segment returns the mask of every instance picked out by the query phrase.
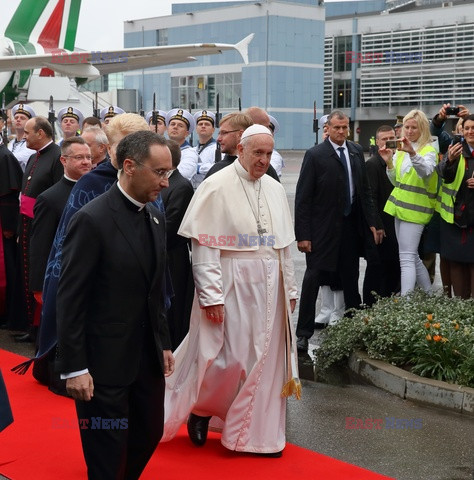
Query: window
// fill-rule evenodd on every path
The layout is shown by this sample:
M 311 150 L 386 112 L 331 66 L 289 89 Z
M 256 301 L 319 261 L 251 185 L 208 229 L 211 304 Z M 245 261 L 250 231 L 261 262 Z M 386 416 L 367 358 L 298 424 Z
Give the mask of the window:
M 242 86 L 242 78 L 241 73 L 225 73 L 227 74 L 204 75 L 197 76 L 175 77 L 171 78 L 172 98 L 172 102 L 173 108 L 181 107 L 193 110 L 208 109 L 216 110 L 216 96 L 219 92 L 219 104 L 220 109 L 238 109 Z

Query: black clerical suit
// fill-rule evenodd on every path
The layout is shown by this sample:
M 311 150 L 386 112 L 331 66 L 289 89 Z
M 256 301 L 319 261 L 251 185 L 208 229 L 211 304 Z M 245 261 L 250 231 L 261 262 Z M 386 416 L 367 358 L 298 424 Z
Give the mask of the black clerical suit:
M 34 208 L 34 217 L 32 223 L 30 237 L 30 263 L 29 286 L 31 291 L 36 292 L 42 292 L 47 261 L 61 216 L 72 189 L 76 182 L 63 176 L 61 180 L 45 191 L 38 196 Z
M 379 222 L 385 231 L 385 237 L 380 245 L 372 245 L 366 253 L 367 266 L 364 279 L 363 292 L 363 298 L 364 304 L 371 305 L 376 301 L 371 292 L 375 291 L 382 297 L 388 296 L 400 290 L 400 269 L 398 245 L 394 225 L 394 217 L 383 211 L 387 200 L 393 189 L 393 186 L 388 178 L 386 171 L 386 163 L 378 152 L 366 161 L 366 168 L 370 187 Z
M 307 268 L 303 282 L 297 330 L 297 336 L 311 337 L 314 330 L 314 321 L 315 305 L 319 286 L 318 275 L 337 274 L 342 286 L 346 308 L 357 307 L 362 303 L 358 289 L 359 258 L 363 253 L 366 242 L 374 243 L 373 236 L 368 226 L 376 226 L 374 209 L 369 189 L 362 147 L 347 140 L 347 145 L 351 167 L 354 191 L 349 215 L 344 215 L 347 176 L 341 158 L 327 138 L 325 141 L 311 148 L 305 154 L 296 189 L 295 204 L 295 231 L 297 241 L 311 241 L 311 253 L 306 254 Z
M 60 159 L 61 151 L 59 146 L 52 142 L 35 154 L 31 156 L 26 166 L 23 178 L 20 205 L 19 246 L 20 251 L 19 260 L 19 273 L 15 286 L 15 305 L 11 313 L 9 321 L 9 328 L 17 330 L 24 330 L 33 324 L 33 319 L 39 322 L 39 312 L 35 312 L 35 302 L 29 287 L 29 246 L 31 225 L 33 216 L 31 209 L 26 208 L 27 202 L 22 198 L 26 196 L 32 204 L 38 196 L 61 179 L 64 173 L 64 169 Z
M 29 269 L 29 288 L 31 292 L 42 292 L 48 258 L 62 214 L 70 193 L 76 182 L 63 176 L 63 178 L 38 196 L 34 206 L 34 215 L 31 227 L 29 252 L 30 256 Z M 33 368 L 33 375 L 36 380 L 48 386 L 55 393 L 66 395 L 65 381 L 60 379 L 59 375 L 54 373 L 55 350 L 52 350 L 49 355 L 35 362 Z
M 189 250 L 189 239 L 177 234 L 178 230 L 188 206 L 194 193 L 193 187 L 190 181 L 183 177 L 179 171 L 175 169 L 169 179 L 169 186 L 162 191 L 161 195 L 166 212 L 167 244 L 168 265 L 174 292 L 174 296 L 171 300 L 171 306 L 167 313 L 168 323 L 173 351 L 177 348 L 188 332 L 190 315 L 194 293 L 194 285 Z
M 163 283 L 166 264 L 165 243 L 165 219 L 158 209 L 148 203 L 142 211 L 126 198 L 115 184 L 107 192 L 88 203 L 72 217 L 62 249 L 62 266 L 57 296 L 58 353 L 57 370 L 63 373 L 77 372 L 87 368 L 94 382 L 94 395 L 91 401 L 76 401 L 77 417 L 88 426 L 80 430 L 89 478 L 98 479 L 138 478 L 161 438 L 163 429 L 164 373 L 163 350 L 170 350 L 170 344 L 163 295 Z M 101 428 L 94 429 L 94 417 L 106 420 L 115 419 L 120 424 L 110 429 L 102 421 Z
M 19 211 L 19 194 L 21 187 L 23 173 L 19 164 L 15 156 L 7 149 L 5 145 L 1 144 L 0 147 L 0 229 L 1 235 L 0 240 L 3 246 L 3 257 L 0 255 L 0 270 L 3 274 L 4 284 L 0 286 L 0 324 L 4 324 L 11 306 L 12 298 L 12 290 L 14 285 L 17 250 L 16 235 Z

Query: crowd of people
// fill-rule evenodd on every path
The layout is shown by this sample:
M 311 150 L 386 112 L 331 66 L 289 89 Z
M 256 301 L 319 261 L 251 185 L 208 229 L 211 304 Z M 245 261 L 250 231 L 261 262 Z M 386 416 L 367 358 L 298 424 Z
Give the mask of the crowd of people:
M 54 125 L 23 103 L 12 108 L 12 139 L 0 148 L 0 221 L 3 249 L 0 322 L 9 329 L 17 342 L 36 342 L 37 356 L 16 368 L 22 374 L 33 364 L 33 376 L 56 393 L 74 398 L 79 422 L 92 422 L 92 418 L 117 419 L 122 429 L 80 429 L 89 478 L 139 478 L 158 442 L 171 440 L 186 421 L 190 440 L 197 446 L 204 446 L 210 426 L 222 432 L 221 443 L 230 450 L 272 457 L 281 457 L 285 444 L 286 396 L 302 392 L 298 376 L 297 351 L 306 352 L 314 329 L 336 324 L 343 315 L 376 301 L 376 296 L 408 295 L 418 286 L 431 293 L 432 286 L 423 251 L 440 252 L 445 292 L 464 298 L 474 297 L 474 189 L 474 118 L 464 106 L 455 109 L 461 134 L 452 138 L 443 128 L 452 108 L 445 104 L 431 123 L 420 109 L 409 112 L 393 126 L 383 124 L 376 130 L 370 158 L 366 161 L 362 147 L 350 140 L 349 117 L 337 109 L 319 120 L 323 141 L 305 152 L 296 189 L 294 227 L 281 178 L 284 161 L 274 147 L 279 122 L 258 106 L 219 117 L 205 109 L 192 114 L 184 108 L 151 111 L 143 117 L 112 106 L 102 109 L 101 118 L 85 117 L 73 105 L 60 110 L 57 121 L 63 137 L 54 143 Z M 291 319 L 298 297 L 290 246 L 295 240 L 306 261 L 296 332 Z M 362 295 L 359 289 L 359 258 L 368 261 Z M 317 292 L 321 294 L 321 311 L 316 315 Z M 193 132 L 198 137 L 197 146 L 191 145 Z
M 361 147 L 349 140 L 349 119 L 343 112 L 335 111 L 320 120 L 324 141 L 306 152 L 296 190 L 295 207 L 295 227 L 298 249 L 306 255 L 306 270 L 303 281 L 297 328 L 298 351 L 307 352 L 309 339 L 316 329 L 337 323 L 341 316 L 340 311 L 354 309 L 372 305 L 377 296 L 408 295 L 417 287 L 431 293 L 434 274 L 434 258 L 439 252 L 441 277 L 445 293 L 466 299 L 474 296 L 473 228 L 474 198 L 474 162 L 472 158 L 474 134 L 474 118 L 462 104 L 455 108 L 445 103 L 431 122 L 421 110 L 412 110 L 403 117 L 397 117 L 396 125 L 382 125 L 376 130 L 369 160 L 365 161 Z M 365 257 L 367 264 L 361 298 L 358 286 L 360 257 Z M 443 128 L 450 114 L 458 119 L 452 135 Z M 321 310 L 315 318 L 315 305 L 319 289 L 321 296 Z

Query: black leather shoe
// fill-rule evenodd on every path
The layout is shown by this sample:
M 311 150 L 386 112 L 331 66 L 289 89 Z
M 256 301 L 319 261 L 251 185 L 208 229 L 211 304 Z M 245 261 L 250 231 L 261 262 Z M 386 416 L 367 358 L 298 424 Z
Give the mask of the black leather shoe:
M 33 337 L 28 333 L 27 333 L 17 336 L 14 337 L 14 341 L 17 343 L 33 343 L 34 341 Z
M 263 457 L 272 458 L 278 458 L 282 457 L 282 452 L 284 451 L 278 451 L 280 452 L 262 453 L 257 453 L 255 454 Z
M 191 413 L 188 419 L 187 426 L 188 433 L 189 437 L 193 443 L 197 446 L 202 446 L 206 443 L 209 423 L 211 417 L 204 417 L 195 415 Z
M 308 339 L 305 337 L 298 337 L 297 340 L 297 350 L 303 352 L 307 352 L 308 350 Z
M 328 325 L 327 323 L 315 322 L 314 325 L 315 330 L 321 330 L 327 327 Z

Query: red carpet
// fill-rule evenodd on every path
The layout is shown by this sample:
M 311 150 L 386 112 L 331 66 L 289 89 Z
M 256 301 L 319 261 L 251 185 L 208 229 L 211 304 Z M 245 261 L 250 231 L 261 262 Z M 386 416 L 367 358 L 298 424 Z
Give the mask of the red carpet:
M 0 349 L 0 364 L 8 391 L 15 421 L 0 434 L 0 473 L 13 480 L 45 480 L 58 479 L 77 480 L 86 478 L 86 469 L 82 454 L 74 407 L 72 400 L 55 395 L 36 382 L 30 374 L 19 376 L 10 372 L 11 367 L 23 361 L 21 357 Z M 277 479 L 286 480 L 299 478 L 317 480 L 386 480 L 390 478 L 287 443 L 282 459 L 265 458 L 232 452 L 221 446 L 218 434 L 212 433 L 205 447 L 197 448 L 190 443 L 184 427 L 173 441 L 159 445 L 142 476 L 144 480 L 158 479 L 179 480 L 191 478 L 197 480 Z

